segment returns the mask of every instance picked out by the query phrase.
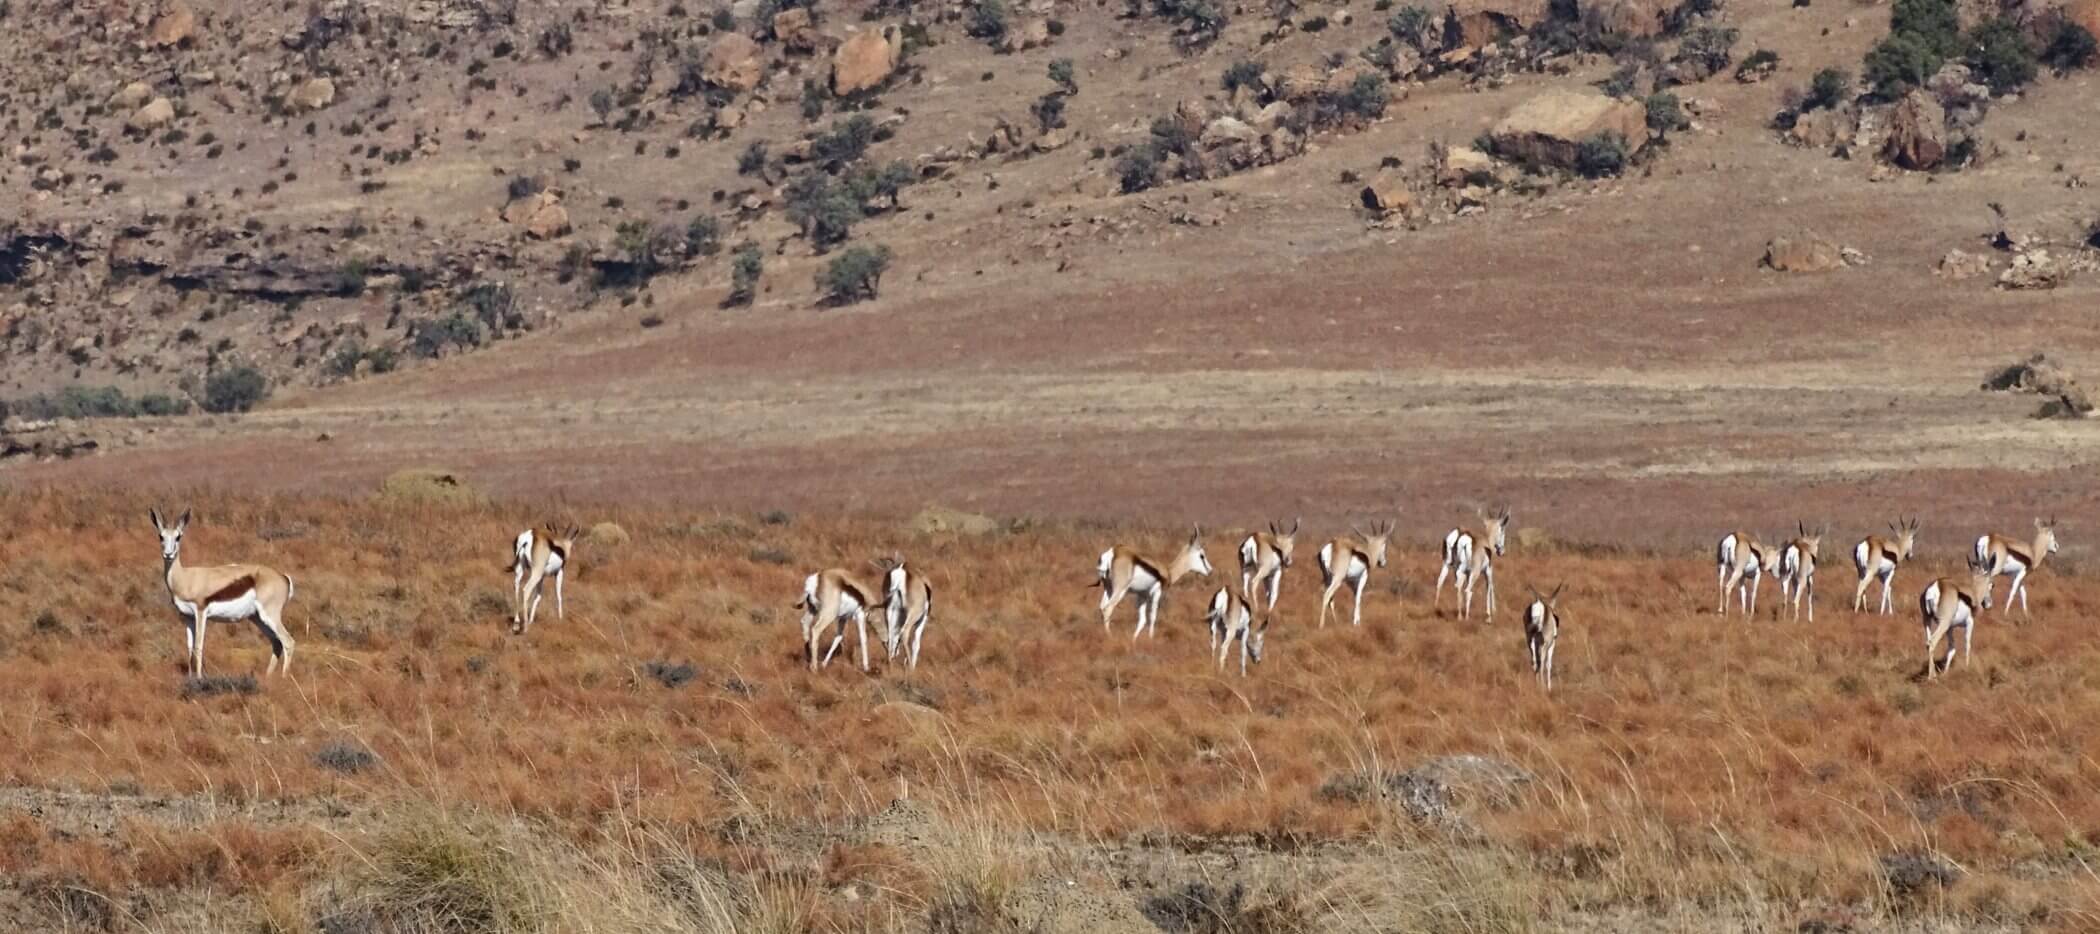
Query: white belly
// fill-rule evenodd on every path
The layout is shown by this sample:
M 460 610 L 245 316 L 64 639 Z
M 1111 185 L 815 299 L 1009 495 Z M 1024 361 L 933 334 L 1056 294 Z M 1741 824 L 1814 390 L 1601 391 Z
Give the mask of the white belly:
M 547 560 L 545 573 L 550 575 L 561 570 L 564 565 L 564 560 L 559 552 L 550 551 Z
M 850 591 L 841 590 L 838 606 L 838 617 L 842 619 L 855 617 L 863 611 L 863 605 Z
M 1368 567 L 1360 556 L 1352 555 L 1346 575 L 1347 580 L 1354 581 L 1363 577 L 1368 573 Z
M 206 608 L 206 617 L 210 619 L 233 620 L 243 620 L 256 615 L 258 606 L 255 592 L 251 589 L 243 596 L 233 600 L 210 603 Z M 196 605 L 192 602 L 176 598 L 173 603 L 185 620 L 194 620 L 196 613 Z
M 1138 565 L 1133 568 L 1129 590 L 1136 593 L 1150 594 L 1159 584 L 1159 579 L 1142 565 Z

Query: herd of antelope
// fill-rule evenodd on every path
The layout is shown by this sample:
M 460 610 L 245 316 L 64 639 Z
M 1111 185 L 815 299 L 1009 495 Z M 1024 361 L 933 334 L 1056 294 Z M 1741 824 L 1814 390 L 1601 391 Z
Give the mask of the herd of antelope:
M 888 658 L 915 670 L 933 607 L 933 589 L 925 575 L 898 555 L 874 561 L 881 585 L 874 587 L 843 567 L 807 575 L 800 598 L 802 643 L 811 671 L 828 665 L 854 626 L 861 669 L 870 670 L 868 613 L 881 611 Z M 289 671 L 293 642 L 283 618 L 295 586 L 289 576 L 259 564 L 187 567 L 179 554 L 190 516 L 187 510 L 170 526 L 156 509 L 149 512 L 160 541 L 168 595 L 185 622 L 188 670 L 201 678 L 208 620 L 253 620 L 271 645 L 272 659 L 264 674 Z M 2058 548 L 2055 519 L 2037 519 L 2032 540 L 1989 534 L 1977 538 L 1967 557 L 1968 575 L 1930 580 L 1918 597 L 1930 680 L 1953 664 L 1958 654 L 1952 631 L 1961 630 L 1960 655 L 1970 655 L 1974 627 L 1982 610 L 1990 609 L 1995 578 L 2012 578 L 2002 606 L 2028 612 L 2027 580 Z M 1250 660 L 1259 664 L 1285 573 L 1292 568 L 1300 522 L 1246 535 L 1238 546 L 1239 578 L 1216 589 L 1206 612 L 1212 650 L 1222 671 L 1237 641 L 1243 677 Z M 1761 578 L 1774 577 L 1794 618 L 1814 619 L 1814 578 L 1824 531 L 1811 534 L 1803 522 L 1792 539 L 1768 545 L 1743 530 L 1723 535 L 1716 550 L 1720 616 L 1728 614 L 1731 594 L 1745 617 L 1754 616 Z M 1208 578 L 1213 571 L 1199 526 L 1177 552 L 1165 559 L 1120 543 L 1102 552 L 1094 569 L 1103 629 L 1111 632 L 1114 612 L 1128 598 L 1137 609 L 1132 641 L 1155 631 L 1164 592 L 1192 576 Z M 1455 584 L 1454 603 L 1460 618 L 1470 618 L 1476 588 L 1485 596 L 1484 614 L 1491 622 L 1495 608 L 1495 560 L 1506 553 L 1510 514 L 1507 508 L 1481 512 L 1479 529 L 1454 528 L 1445 535 L 1432 606 L 1439 611 L 1446 579 Z M 563 584 L 580 532 L 576 526 L 525 529 L 514 539 L 510 566 L 514 585 L 510 629 L 522 636 L 534 623 L 548 580 L 554 585 L 557 617 L 566 617 Z M 1363 592 L 1374 569 L 1385 569 L 1394 523 L 1379 522 L 1325 542 L 1316 553 L 1323 584 L 1318 625 L 1324 629 L 1337 594 L 1350 589 L 1350 624 L 1361 625 Z M 1880 582 L 1879 614 L 1892 614 L 1895 572 L 1915 553 L 1919 522 L 1908 518 L 1890 525 L 1890 536 L 1869 535 L 1851 551 L 1857 574 L 1853 610 L 1864 613 L 1871 584 Z M 1537 681 L 1550 691 L 1560 619 L 1558 586 L 1544 595 L 1535 589 L 1522 617 L 1530 664 Z M 1949 643 L 1944 659 L 1937 654 L 1942 639 Z

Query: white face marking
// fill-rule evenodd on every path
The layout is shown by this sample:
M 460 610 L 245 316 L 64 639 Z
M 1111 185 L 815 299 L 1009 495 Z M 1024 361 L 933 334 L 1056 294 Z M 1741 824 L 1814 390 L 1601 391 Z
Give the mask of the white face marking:
M 1213 568 L 1201 544 L 1193 543 L 1193 552 L 1192 568 L 1201 576 L 1208 577 L 1212 572 Z
M 173 562 L 178 556 L 184 529 L 179 527 L 173 530 L 163 529 L 159 530 L 159 534 L 164 561 Z

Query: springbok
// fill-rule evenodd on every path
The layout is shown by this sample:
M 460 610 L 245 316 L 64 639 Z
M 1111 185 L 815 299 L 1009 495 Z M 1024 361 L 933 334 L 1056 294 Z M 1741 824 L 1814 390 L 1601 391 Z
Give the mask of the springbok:
M 1891 593 L 1894 575 L 1900 564 L 1912 558 L 1919 524 L 1917 519 L 1900 520 L 1890 525 L 1891 537 L 1871 535 L 1854 547 L 1853 556 L 1859 578 L 1855 594 L 1854 612 L 1863 612 L 1865 596 L 1872 581 L 1878 579 L 1883 587 L 1879 612 L 1886 615 L 1893 613 Z
M 1963 631 L 1961 653 L 1973 661 L 1971 645 L 1973 629 L 1981 610 L 1992 608 L 1991 589 L 1995 573 L 1993 567 L 1971 555 L 1968 578 L 1944 577 L 1929 583 L 1920 596 L 1920 607 L 1927 651 L 1927 680 L 1935 679 L 1939 671 L 1952 666 L 1957 649 L 1948 633 L 1957 627 Z M 1937 644 L 1943 637 L 1948 638 L 1949 650 L 1943 662 L 1935 657 Z
M 1717 613 L 1725 616 L 1730 592 L 1735 592 L 1745 615 L 1753 615 L 1761 577 L 1777 571 L 1777 554 L 1771 553 L 1752 536 L 1744 532 L 1730 532 L 1719 541 L 1717 556 L 1720 597 Z
M 1461 618 L 1469 618 L 1473 591 L 1476 581 L 1485 580 L 1487 618 L 1492 621 L 1494 605 L 1492 559 L 1505 553 L 1510 513 L 1506 507 L 1493 513 L 1485 512 L 1478 513 L 1484 526 L 1480 536 L 1456 527 L 1446 534 L 1444 541 L 1442 565 L 1433 597 L 1433 609 L 1439 608 L 1441 589 L 1447 575 L 1455 574 L 1454 584 L 1462 594 L 1460 600 Z
M 206 630 L 209 619 L 236 621 L 253 618 L 271 644 L 273 656 L 264 676 L 280 671 L 287 675 L 295 642 L 283 624 L 284 609 L 296 590 L 291 577 L 262 565 L 240 564 L 200 567 L 185 567 L 179 556 L 190 512 L 187 508 L 171 528 L 155 508 L 148 512 L 160 540 L 164 564 L 164 577 L 173 606 L 184 616 L 190 676 L 202 679 Z
M 1187 543 L 1171 562 L 1162 562 L 1141 554 L 1129 546 L 1117 545 L 1101 553 L 1097 566 L 1097 584 L 1103 591 L 1100 607 L 1105 632 L 1110 631 L 1113 612 L 1126 596 L 1135 595 L 1138 621 L 1133 634 L 1133 642 L 1150 627 L 1155 637 L 1157 616 L 1164 591 L 1192 573 L 1208 578 L 1213 569 L 1202 545 L 1200 526 L 1195 528 Z
M 1776 556 L 1774 575 L 1782 588 L 1782 602 L 1791 605 L 1794 619 L 1800 619 L 1803 599 L 1808 603 L 1808 620 L 1813 623 L 1813 581 L 1821 541 L 1827 531 L 1820 531 L 1813 536 L 1808 533 L 1804 523 L 1797 522 L 1797 537 L 1781 546 Z
M 1525 632 L 1533 672 L 1545 690 L 1551 691 L 1554 654 L 1561 621 L 1557 611 L 1557 598 L 1565 584 L 1556 586 L 1552 592 L 1542 596 L 1534 588 L 1530 591 L 1533 598 L 1524 615 Z
M 2009 576 L 2013 578 L 2005 603 L 2008 612 L 2017 595 L 2024 618 L 2029 618 L 2026 578 L 2050 556 L 2057 552 L 2056 519 L 2052 517 L 2048 520 L 2034 519 L 2036 535 L 2031 543 L 1997 535 L 1984 535 L 1976 541 L 1972 558 L 1992 569 L 1995 576 Z
M 1389 538 L 1395 527 L 1394 523 L 1379 521 L 1373 524 L 1372 533 L 1368 535 L 1352 526 L 1352 535 L 1335 539 L 1322 547 L 1317 556 L 1323 580 L 1319 626 L 1324 628 L 1334 596 L 1344 584 L 1353 587 L 1352 625 L 1360 625 L 1362 596 L 1371 568 L 1386 568 Z
M 811 672 L 828 664 L 846 637 L 846 624 L 850 621 L 855 625 L 859 640 L 860 667 L 865 672 L 870 670 L 867 624 L 867 612 L 886 606 L 884 591 L 870 587 L 842 568 L 832 568 L 808 575 L 801 598 L 795 605 L 802 610 L 801 627 Z M 837 631 L 827 650 L 819 658 L 818 645 L 825 632 L 835 626 Z
M 563 587 L 566 568 L 582 530 L 572 525 L 559 532 L 550 525 L 526 529 L 520 533 L 514 543 L 512 571 L 514 576 L 514 612 L 511 619 L 511 628 L 514 634 L 524 634 L 532 624 L 544 595 L 544 583 L 551 574 L 557 599 L 557 618 L 565 618 Z
M 1213 651 L 1217 652 L 1217 664 L 1221 673 L 1235 638 L 1240 642 L 1240 674 L 1245 677 L 1249 658 L 1258 664 L 1262 661 L 1264 637 L 1271 618 L 1245 590 L 1236 590 L 1229 585 L 1218 588 L 1211 602 L 1207 616 Z
M 1279 522 L 1270 522 L 1267 533 L 1254 533 L 1247 536 L 1240 545 L 1239 560 L 1242 576 L 1242 591 L 1251 597 L 1259 596 L 1258 586 L 1266 589 L 1267 611 L 1273 613 L 1280 589 L 1282 573 L 1292 565 L 1296 535 L 1301 523 L 1295 518 L 1288 531 L 1283 530 Z
M 933 592 L 930 584 L 923 575 L 908 569 L 901 555 L 878 560 L 877 567 L 883 571 L 887 658 L 893 663 L 901 650 L 906 650 L 909 670 L 916 670 L 922 639 L 933 609 Z

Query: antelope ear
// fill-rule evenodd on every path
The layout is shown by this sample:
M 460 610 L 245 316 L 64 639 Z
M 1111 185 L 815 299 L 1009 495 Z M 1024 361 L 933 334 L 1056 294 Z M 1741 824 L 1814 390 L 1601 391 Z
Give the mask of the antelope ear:
M 1294 535 L 1299 531 L 1302 521 L 1302 517 L 1295 517 L 1291 529 L 1291 534 Z
M 185 529 L 187 524 L 191 517 L 191 510 L 186 508 L 177 523 L 176 530 L 179 531 Z
M 162 530 L 165 525 L 157 509 L 158 508 L 149 508 L 149 516 L 154 525 L 156 532 Z

